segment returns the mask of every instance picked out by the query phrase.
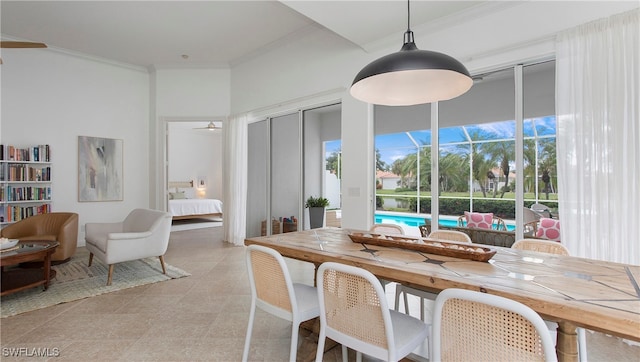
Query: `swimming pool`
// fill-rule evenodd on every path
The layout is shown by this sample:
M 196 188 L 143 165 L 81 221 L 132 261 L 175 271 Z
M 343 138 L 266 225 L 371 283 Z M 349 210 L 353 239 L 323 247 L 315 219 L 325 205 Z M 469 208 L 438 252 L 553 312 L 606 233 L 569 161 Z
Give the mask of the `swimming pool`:
M 395 214 L 379 213 L 375 213 L 375 224 L 384 223 L 390 223 L 401 224 L 406 225 L 412 227 L 417 227 L 420 225 L 425 224 L 425 216 L 409 214 Z M 458 225 L 456 217 L 446 216 L 440 216 L 439 220 L 439 224 L 449 227 L 455 227 Z M 511 231 L 515 230 L 515 225 L 507 224 L 507 229 Z M 430 215 L 426 217 L 430 219 Z

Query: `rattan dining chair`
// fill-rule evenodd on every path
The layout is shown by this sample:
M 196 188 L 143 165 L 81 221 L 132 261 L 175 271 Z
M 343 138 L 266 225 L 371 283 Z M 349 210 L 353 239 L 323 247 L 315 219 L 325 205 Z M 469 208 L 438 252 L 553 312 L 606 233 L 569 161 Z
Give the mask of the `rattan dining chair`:
M 441 292 L 436 299 L 433 320 L 430 352 L 431 350 L 430 362 L 475 360 L 484 361 L 557 361 L 555 346 L 545 323 L 537 313 L 527 306 L 514 300 L 494 295 L 468 290 L 450 288 Z
M 358 362 L 362 360 L 362 353 L 375 358 L 387 361 L 399 361 L 425 342 L 429 334 L 429 326 L 418 319 L 389 309 L 384 291 L 376 276 L 364 269 L 340 263 L 327 262 L 320 265 L 317 280 L 320 309 L 320 330 L 316 358 L 316 362 L 322 361 L 325 339 L 329 338 L 342 345 L 343 361 L 347 359 L 347 347 L 356 350 Z
M 511 247 L 515 249 L 535 251 L 539 252 L 562 255 L 569 256 L 570 252 L 565 246 L 558 242 L 538 239 L 522 239 L 515 242 Z M 579 360 L 583 362 L 587 362 L 586 332 L 584 328 L 577 327 L 576 330 L 578 338 L 579 356 Z M 549 321 L 545 321 L 550 331 L 556 333 L 558 327 L 557 323 Z
M 405 234 L 404 230 L 400 225 L 388 223 L 380 223 L 378 224 L 374 224 L 370 229 L 371 233 L 372 232 L 388 235 L 403 235 Z
M 425 318 L 425 299 L 434 301 L 437 296 L 437 293 L 433 293 L 399 284 L 396 285 L 395 302 L 395 310 L 398 311 L 399 297 L 402 294 L 404 298 L 405 313 L 409 314 L 408 294 L 414 295 L 420 298 L 420 319 L 423 321 L 428 322 Z M 436 239 L 446 241 L 453 241 L 471 243 L 472 241 L 468 235 L 462 232 L 453 230 L 436 230 L 431 232 L 428 236 L 429 239 Z
M 437 230 L 431 232 L 428 236 L 429 239 L 435 239 L 447 241 L 454 241 L 471 243 L 472 241 L 468 234 L 460 231 L 452 230 Z
M 515 249 L 523 250 L 527 250 L 561 255 L 569 256 L 570 254 L 568 249 L 564 245 L 559 242 L 539 239 L 526 239 L 521 239 L 515 242 L 511 247 Z
M 299 326 L 303 322 L 319 316 L 319 308 L 317 288 L 305 284 L 293 283 L 284 259 L 280 253 L 273 249 L 257 245 L 249 245 L 246 252 L 246 261 L 251 289 L 251 309 L 243 353 L 242 361 L 247 361 L 249 354 L 251 338 L 255 316 L 256 307 L 278 317 L 292 322 L 290 353 L 289 361 L 296 361 L 298 342 Z
M 381 223 L 377 224 L 374 224 L 370 229 L 371 232 L 378 233 L 386 235 L 405 235 L 404 229 L 400 225 L 388 223 Z M 396 311 L 398 308 L 398 302 L 401 291 L 400 290 L 400 285 L 396 283 L 395 298 L 396 302 L 395 309 Z M 386 285 L 390 284 L 391 282 L 387 280 L 378 278 L 384 288 L 386 288 Z

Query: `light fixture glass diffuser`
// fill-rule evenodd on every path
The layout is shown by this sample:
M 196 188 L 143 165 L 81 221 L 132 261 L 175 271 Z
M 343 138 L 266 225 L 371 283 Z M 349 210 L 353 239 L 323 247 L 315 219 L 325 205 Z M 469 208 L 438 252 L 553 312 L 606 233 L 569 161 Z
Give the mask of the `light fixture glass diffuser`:
M 382 57 L 372 62 L 363 68 L 354 79 L 350 92 L 353 97 L 368 103 L 392 106 L 404 106 L 448 100 L 464 94 L 471 88 L 473 82 L 468 71 L 464 65 L 452 57 L 442 53 L 417 49 L 412 32 L 409 28 L 404 35 L 404 44 L 400 51 Z

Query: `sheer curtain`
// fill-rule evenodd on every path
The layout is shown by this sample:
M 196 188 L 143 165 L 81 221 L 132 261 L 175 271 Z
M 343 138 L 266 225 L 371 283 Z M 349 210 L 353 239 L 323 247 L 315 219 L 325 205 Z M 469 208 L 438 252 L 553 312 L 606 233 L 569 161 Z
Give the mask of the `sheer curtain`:
M 640 265 L 640 127 L 639 123 L 640 81 L 640 8 L 635 10 L 583 25 L 558 35 L 556 69 L 557 151 L 562 241 L 575 256 Z
M 248 144 L 248 116 L 244 115 L 240 115 L 230 119 L 226 126 L 225 150 L 224 179 L 224 240 L 237 246 L 243 246 L 246 235 L 247 181 Z

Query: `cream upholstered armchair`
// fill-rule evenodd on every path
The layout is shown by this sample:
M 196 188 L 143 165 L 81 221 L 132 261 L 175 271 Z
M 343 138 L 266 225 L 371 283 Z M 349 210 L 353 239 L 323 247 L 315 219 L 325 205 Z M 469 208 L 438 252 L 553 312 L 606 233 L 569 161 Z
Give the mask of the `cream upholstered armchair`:
M 164 273 L 166 272 L 163 256 L 167 250 L 171 227 L 171 214 L 166 212 L 148 209 L 133 209 L 123 222 L 107 223 L 86 223 L 86 248 L 90 251 L 89 266 L 91 266 L 94 255 L 109 266 L 107 285 L 111 285 L 114 265 L 116 263 L 158 256 Z

